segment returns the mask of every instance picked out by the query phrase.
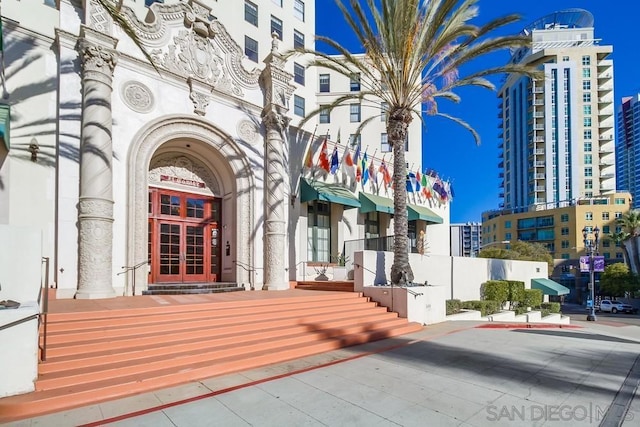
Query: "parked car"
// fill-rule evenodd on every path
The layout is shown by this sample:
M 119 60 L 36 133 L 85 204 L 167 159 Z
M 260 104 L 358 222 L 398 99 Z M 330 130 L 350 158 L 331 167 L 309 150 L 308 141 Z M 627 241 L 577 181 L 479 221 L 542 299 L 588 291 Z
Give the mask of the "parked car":
M 630 313 L 637 313 L 638 309 L 630 305 L 616 300 L 611 300 L 605 299 L 600 301 L 600 303 L 595 305 L 595 310 L 599 312 L 610 312 L 614 314 L 619 312 Z

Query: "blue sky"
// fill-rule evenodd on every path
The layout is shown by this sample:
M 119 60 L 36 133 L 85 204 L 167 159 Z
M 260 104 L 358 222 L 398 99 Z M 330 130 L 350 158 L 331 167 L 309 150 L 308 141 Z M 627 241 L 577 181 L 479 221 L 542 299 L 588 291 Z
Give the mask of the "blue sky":
M 497 208 L 500 201 L 498 197 L 498 137 L 497 100 L 495 92 L 477 88 L 466 88 L 457 92 L 463 98 L 460 104 L 443 103 L 439 105 L 440 110 L 464 119 L 478 131 L 482 139 L 481 146 L 476 146 L 471 135 L 453 122 L 437 117 L 427 117 L 423 143 L 423 168 L 433 168 L 454 184 L 455 196 L 451 208 L 451 222 L 481 222 L 481 212 Z M 594 14 L 595 37 L 600 40 L 600 44 L 613 46 L 614 74 L 614 92 L 617 108 L 623 96 L 629 96 L 640 92 L 640 75 L 639 70 L 640 56 L 636 26 L 640 11 L 640 2 L 632 0 L 479 0 L 479 24 L 509 13 L 518 13 L 522 18 L 520 22 L 505 28 L 503 32 L 519 32 L 524 26 L 541 17 L 555 11 L 570 8 L 582 8 Z M 339 41 L 346 47 L 355 52 L 360 49 L 333 0 L 317 0 L 316 5 L 316 32 Z M 508 61 L 508 52 L 477 60 L 473 67 L 487 67 Z

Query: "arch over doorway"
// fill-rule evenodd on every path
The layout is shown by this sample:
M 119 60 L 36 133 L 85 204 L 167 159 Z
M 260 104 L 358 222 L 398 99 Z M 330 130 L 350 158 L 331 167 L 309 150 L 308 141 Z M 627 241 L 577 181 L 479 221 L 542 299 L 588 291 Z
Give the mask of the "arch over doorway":
M 248 160 L 244 153 L 231 137 L 210 123 L 200 118 L 174 115 L 163 117 L 150 122 L 135 135 L 128 152 L 127 235 L 127 263 L 132 266 L 145 261 L 148 255 L 148 211 L 149 169 L 153 158 L 159 154 L 168 153 L 197 155 L 199 159 L 215 177 L 224 203 L 231 206 L 231 216 L 234 220 L 234 226 L 229 230 L 232 248 L 231 260 L 235 260 L 244 265 L 255 265 L 255 256 L 251 239 L 255 229 L 254 200 L 255 183 Z M 229 280 L 249 284 L 254 280 L 247 271 L 233 263 Z M 136 290 L 137 295 L 146 287 L 148 278 L 147 269 L 142 268 L 135 271 Z M 131 285 L 127 281 L 126 294 L 131 295 Z

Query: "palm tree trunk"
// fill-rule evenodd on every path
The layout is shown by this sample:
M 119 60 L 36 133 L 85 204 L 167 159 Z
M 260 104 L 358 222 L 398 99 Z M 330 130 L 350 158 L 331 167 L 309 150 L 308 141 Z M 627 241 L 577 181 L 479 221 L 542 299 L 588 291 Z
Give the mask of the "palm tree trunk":
M 640 237 L 634 236 L 630 238 L 631 242 L 631 250 L 629 254 L 630 264 L 633 274 L 640 274 L 640 258 L 639 245 L 638 241 Z
M 394 209 L 394 261 L 391 268 L 390 277 L 391 283 L 395 285 L 403 285 L 413 281 L 414 277 L 409 261 L 408 216 L 407 209 L 406 168 L 405 151 L 405 143 L 408 125 L 411 121 L 411 113 L 406 111 L 397 111 L 390 114 L 387 126 L 388 139 L 393 149 L 394 158 L 393 163 Z

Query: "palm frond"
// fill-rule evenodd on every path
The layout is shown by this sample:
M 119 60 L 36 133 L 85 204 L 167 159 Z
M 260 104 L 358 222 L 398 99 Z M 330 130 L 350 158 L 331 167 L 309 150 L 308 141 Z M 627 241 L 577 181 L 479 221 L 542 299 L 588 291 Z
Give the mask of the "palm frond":
M 129 22 L 121 12 L 122 2 L 117 3 L 113 0 L 95 0 L 99 5 L 105 9 L 105 10 L 112 19 L 132 41 L 140 50 L 149 63 L 151 64 L 158 74 L 160 74 L 160 70 L 150 54 L 144 46 L 141 40 Z

